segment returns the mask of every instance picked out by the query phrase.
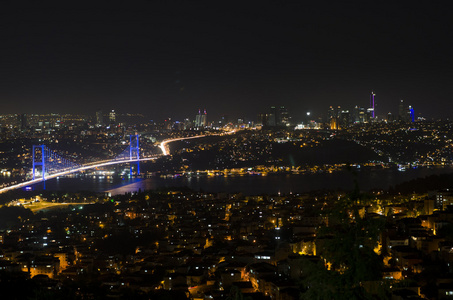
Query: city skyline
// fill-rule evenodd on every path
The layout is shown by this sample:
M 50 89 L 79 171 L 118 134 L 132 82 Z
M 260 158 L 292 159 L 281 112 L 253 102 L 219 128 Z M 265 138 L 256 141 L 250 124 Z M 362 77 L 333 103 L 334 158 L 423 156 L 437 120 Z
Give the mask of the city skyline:
M 2 62 L 0 98 L 2 113 L 28 113 L 59 112 L 92 113 L 98 109 L 142 113 L 148 116 L 183 118 L 195 107 L 206 107 L 212 116 L 224 114 L 256 117 L 262 107 L 285 105 L 294 117 L 303 117 L 307 111 L 319 116 L 331 105 L 346 107 L 367 106 L 370 91 L 376 92 L 376 111 L 378 116 L 397 112 L 400 99 L 411 104 L 427 118 L 449 118 L 449 87 L 452 63 L 450 58 L 452 23 L 446 9 L 439 4 L 422 5 L 398 3 L 390 7 L 382 3 L 351 2 L 347 4 L 333 2 L 305 4 L 276 1 L 237 3 L 233 2 L 223 3 L 173 1 L 169 3 L 136 0 L 133 4 L 120 1 L 109 1 L 61 3 L 57 1 L 19 2 L 5 2 L 1 3 L 2 27 L 0 33 L 5 45 L 0 51 Z
M 453 120 L 449 95 L 453 64 L 451 57 L 453 26 L 450 9 L 440 3 L 348 1 L 319 1 L 257 0 L 242 1 L 132 0 L 60 1 L 0 0 L 0 163 L 0 288 L 7 299 L 161 299 L 212 300 L 391 299 L 453 299 Z
M 415 113 L 414 107 L 406 102 L 403 106 L 404 101 L 402 98 L 398 103 L 398 111 L 379 115 L 375 115 L 374 102 L 371 107 L 356 105 L 352 107 L 337 106 L 331 105 L 324 113 L 314 114 L 308 110 L 304 115 L 291 113 L 284 105 L 273 105 L 269 107 L 259 107 L 255 116 L 245 116 L 239 113 L 234 115 L 220 114 L 215 115 L 207 114 L 207 109 L 198 108 L 186 113 L 185 117 L 177 119 L 172 116 L 161 116 L 157 118 L 139 113 L 134 114 L 127 111 L 123 111 L 109 110 L 105 111 L 98 109 L 93 112 L 89 111 L 81 114 L 47 112 L 40 114 L 35 113 L 27 114 L 23 113 L 19 114 L 17 113 L 0 115 L 0 117 L 7 119 L 15 116 L 21 127 L 25 127 L 24 124 L 28 124 L 28 118 L 45 117 L 53 117 L 55 122 L 61 122 L 69 116 L 71 119 L 77 116 L 92 125 L 101 126 L 107 126 L 115 124 L 130 123 L 132 119 L 129 118 L 136 118 L 135 122 L 143 122 L 151 124 L 185 124 L 192 128 L 211 127 L 224 126 L 228 124 L 233 124 L 248 123 L 268 126 L 287 127 L 293 127 L 311 122 L 328 124 L 334 116 L 339 119 L 343 119 L 347 115 L 347 122 L 349 126 L 355 123 L 388 122 L 399 121 L 410 122 L 405 119 L 407 112 L 411 113 L 411 122 L 428 120 L 419 112 Z M 372 91 L 371 96 L 377 96 Z M 363 116 L 359 118 L 359 111 Z M 126 121 L 124 118 L 131 119 Z M 343 118 L 339 116 L 343 114 Z

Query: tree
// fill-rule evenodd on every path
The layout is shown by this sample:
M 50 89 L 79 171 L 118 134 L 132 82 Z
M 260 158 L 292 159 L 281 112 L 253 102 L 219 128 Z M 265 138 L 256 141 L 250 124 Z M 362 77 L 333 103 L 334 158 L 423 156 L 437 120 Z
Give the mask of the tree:
M 373 200 L 360 193 L 357 187 L 348 197 L 341 198 L 332 203 L 324 217 L 328 220 L 327 225 L 322 226 L 317 234 L 317 253 L 321 258 L 319 263 L 307 262 L 303 270 L 306 275 L 301 283 L 305 291 L 302 295 L 302 299 L 366 299 L 370 297 L 363 286 L 367 282 L 381 280 L 382 259 L 373 251 L 378 242 L 379 234 L 384 224 L 384 218 L 367 218 L 363 210 L 365 206 L 371 204 Z
M 0 229 L 8 229 L 17 225 L 21 223 L 21 219 L 26 219 L 31 218 L 34 216 L 30 209 L 23 208 L 22 206 L 12 206 L 10 207 L 4 206 L 0 208 Z
M 237 286 L 232 286 L 227 297 L 226 296 L 226 300 L 251 300 L 251 298 L 249 297 L 244 297 L 244 296 L 240 290 Z

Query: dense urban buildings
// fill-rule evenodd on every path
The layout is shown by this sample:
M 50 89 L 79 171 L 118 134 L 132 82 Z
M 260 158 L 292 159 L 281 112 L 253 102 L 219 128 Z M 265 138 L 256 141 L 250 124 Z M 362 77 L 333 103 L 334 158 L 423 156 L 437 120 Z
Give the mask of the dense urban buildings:
M 330 299 L 341 293 L 348 297 L 387 299 L 448 298 L 453 292 L 453 281 L 450 276 L 451 208 L 453 201 L 450 183 L 451 175 L 433 176 L 385 189 L 365 189 L 352 183 L 366 184 L 366 178 L 375 174 L 403 174 L 413 169 L 450 168 L 453 164 L 452 151 L 453 125 L 450 121 L 404 120 L 383 120 L 371 117 L 361 122 L 347 122 L 346 110 L 330 108 L 326 122 L 317 121 L 317 127 L 290 127 L 288 110 L 272 106 L 268 115 L 276 123 L 247 122 L 243 117 L 232 123 L 224 114 L 219 120 L 208 121 L 204 109 L 192 120 L 155 122 L 138 115 L 114 112 L 116 126 L 111 125 L 111 111 L 106 117 L 99 109 L 91 116 L 50 114 L 21 116 L 1 115 L 2 166 L 3 186 L 30 178 L 32 162 L 31 145 L 41 142 L 46 144 L 54 159 L 89 164 L 107 160 L 115 161 L 123 149 L 133 156 L 156 157 L 154 161 L 136 164 L 88 169 L 68 180 L 98 181 L 102 178 L 145 181 L 210 178 L 237 178 L 241 180 L 264 178 L 275 185 L 282 176 L 323 176 L 356 174 L 338 190 L 319 189 L 300 192 L 296 189 L 281 193 L 277 185 L 272 193 L 206 192 L 182 188 L 164 188 L 113 195 L 109 192 L 70 192 L 39 188 L 15 190 L 0 194 L 3 205 L 0 209 L 0 271 L 4 289 L 11 290 L 19 285 L 24 286 L 18 297 L 64 297 L 69 294 L 76 299 L 165 299 L 238 299 L 243 296 L 252 299 Z M 166 145 L 169 155 L 163 156 L 159 146 L 163 140 L 173 141 Z M 339 119 L 339 127 L 332 128 L 333 120 Z M 306 115 L 310 125 L 314 116 Z M 102 124 L 108 116 L 109 124 Z M 51 188 L 53 178 L 46 185 Z
M 453 122 L 451 117 L 452 20 L 450 8 L 442 2 L 329 1 L 126 1 L 104 0 L 90 1 L 0 1 L 1 70 L 0 79 L 0 298 L 15 300 L 129 300 L 196 300 L 453 299 Z

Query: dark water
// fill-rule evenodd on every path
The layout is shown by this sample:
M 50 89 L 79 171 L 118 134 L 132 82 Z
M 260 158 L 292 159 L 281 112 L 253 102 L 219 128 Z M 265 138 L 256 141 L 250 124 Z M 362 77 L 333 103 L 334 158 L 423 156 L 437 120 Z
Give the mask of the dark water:
M 312 190 L 329 189 L 333 190 L 337 189 L 348 190 L 352 189 L 354 176 L 349 171 L 341 171 L 330 174 L 279 175 L 257 176 L 245 176 L 211 177 L 202 176 L 189 178 L 185 177 L 171 178 L 165 178 L 155 177 L 147 179 L 137 179 L 105 178 L 82 176 L 71 178 L 59 178 L 46 181 L 46 190 L 58 190 L 77 191 L 82 190 L 99 192 L 110 191 L 112 195 L 135 191 L 168 187 L 188 187 L 195 190 L 202 190 L 208 192 L 241 192 L 248 195 L 267 193 L 266 194 L 307 192 Z M 409 169 L 403 173 L 394 169 L 362 170 L 357 172 L 357 179 L 361 190 L 386 189 L 397 184 L 414 179 L 436 174 L 453 173 L 453 167 L 446 167 L 442 168 L 427 168 Z M 37 186 L 33 189 L 41 189 L 41 186 Z

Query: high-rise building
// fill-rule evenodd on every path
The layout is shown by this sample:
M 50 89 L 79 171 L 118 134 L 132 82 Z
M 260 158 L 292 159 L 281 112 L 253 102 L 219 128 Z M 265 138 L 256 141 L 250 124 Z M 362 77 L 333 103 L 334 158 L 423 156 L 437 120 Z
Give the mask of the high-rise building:
M 185 118 L 184 121 L 184 129 L 187 130 L 193 127 L 193 123 L 189 118 Z
M 369 123 L 372 122 L 373 118 L 373 108 L 369 108 L 366 110 L 365 119 L 365 123 Z
M 205 128 L 208 124 L 207 121 L 207 113 L 205 108 L 204 111 L 202 118 L 202 124 Z
M 413 121 L 413 110 L 411 106 L 409 106 L 405 105 L 403 100 L 400 100 L 398 112 L 398 120 L 401 122 L 409 122 Z
M 201 117 L 202 119 L 201 109 L 199 109 L 198 113 L 195 117 L 195 127 L 201 127 Z
M 102 126 L 104 125 L 103 118 L 103 114 L 102 110 L 98 110 L 97 112 L 96 110 L 96 125 L 98 126 Z
M 280 124 L 279 122 L 278 126 L 289 126 L 290 124 L 290 117 L 287 109 L 283 106 L 281 106 L 279 111 L 280 115 Z
M 272 106 L 270 110 L 270 113 L 268 119 L 268 126 L 269 126 L 273 127 L 278 125 L 280 121 L 280 116 L 279 111 L 276 106 Z
M 116 114 L 114 110 L 112 110 L 109 114 L 109 118 L 110 124 L 115 124 L 116 122 Z
M 365 112 L 364 108 L 357 106 L 356 105 L 353 111 L 352 120 L 353 123 L 364 123 L 365 121 Z
M 413 107 L 409 105 L 408 109 L 409 111 L 409 117 L 411 122 L 414 122 L 415 120 L 415 116 Z
M 372 91 L 370 95 L 370 103 L 369 110 L 371 114 L 371 116 L 370 116 L 373 120 L 375 117 L 375 98 L 376 94 Z
M 340 126 L 342 130 L 350 125 L 350 115 L 349 110 L 342 110 L 341 112 L 341 116 L 339 120 L 340 120 Z
M 205 108 L 203 113 L 202 114 L 201 109 L 199 109 L 199 111 L 195 118 L 195 127 L 198 128 L 203 128 L 207 126 L 207 113 Z
M 265 113 L 261 113 L 259 114 L 258 115 L 258 123 L 259 123 L 264 127 L 270 126 L 268 124 L 269 114 Z
M 283 106 L 277 107 L 279 106 L 271 106 L 270 108 L 270 112 L 268 113 L 260 113 L 258 116 L 258 121 L 263 125 L 261 126 L 270 127 L 285 127 L 290 125 L 290 117 L 287 109 Z
M 328 112 L 328 120 L 327 120 L 330 125 L 331 130 L 335 130 L 340 129 L 341 124 L 342 114 L 341 106 L 339 106 L 336 108 L 330 106 Z M 349 112 L 348 110 L 348 114 L 349 116 Z
M 335 117 L 331 118 L 329 123 L 330 125 L 330 129 L 333 130 L 338 130 L 339 128 L 338 121 L 336 120 L 339 120 Z
M 19 130 L 22 132 L 28 129 L 28 122 L 27 115 L 25 114 L 21 114 L 19 115 L 18 116 L 19 126 Z
M 401 99 L 398 107 L 398 119 L 399 121 L 403 121 L 402 118 L 403 120 L 404 110 L 404 101 L 402 100 Z
M 327 110 L 327 120 L 328 120 L 332 119 L 335 115 L 335 110 L 332 105 L 331 107 L 330 105 L 329 110 Z
M 172 118 L 168 118 L 164 120 L 163 127 L 164 130 L 171 130 L 172 128 L 173 123 L 171 119 Z

